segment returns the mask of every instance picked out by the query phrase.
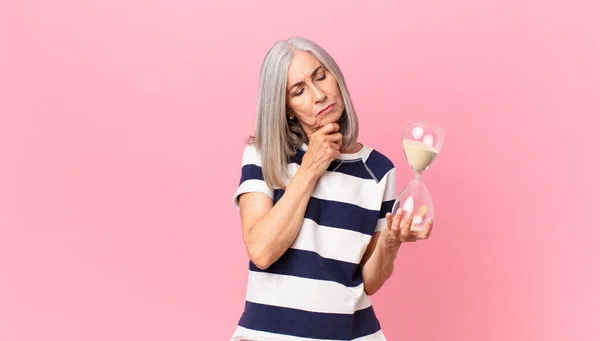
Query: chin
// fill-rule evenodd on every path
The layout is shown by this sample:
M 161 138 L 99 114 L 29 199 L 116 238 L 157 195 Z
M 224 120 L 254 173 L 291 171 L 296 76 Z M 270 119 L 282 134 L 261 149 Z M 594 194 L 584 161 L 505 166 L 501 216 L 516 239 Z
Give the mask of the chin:
M 322 126 L 328 123 L 338 122 L 340 120 L 341 116 L 342 115 L 338 114 L 330 113 L 332 114 L 322 116 L 320 119 L 320 121 Z
M 338 122 L 341 118 L 343 114 L 343 111 L 342 111 L 338 113 L 336 113 L 335 118 L 336 116 L 335 121 L 336 122 Z

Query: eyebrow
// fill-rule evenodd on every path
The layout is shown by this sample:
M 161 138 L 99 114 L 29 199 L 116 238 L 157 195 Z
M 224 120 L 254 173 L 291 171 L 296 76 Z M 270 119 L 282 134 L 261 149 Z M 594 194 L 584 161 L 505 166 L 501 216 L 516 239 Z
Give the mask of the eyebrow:
M 318 67 L 312 72 L 311 77 L 314 77 L 321 69 L 325 69 L 326 68 L 322 65 L 321 65 Z M 289 86 L 288 91 L 290 91 L 295 87 L 300 85 L 304 83 L 304 81 L 300 81 L 295 83 L 290 87 Z

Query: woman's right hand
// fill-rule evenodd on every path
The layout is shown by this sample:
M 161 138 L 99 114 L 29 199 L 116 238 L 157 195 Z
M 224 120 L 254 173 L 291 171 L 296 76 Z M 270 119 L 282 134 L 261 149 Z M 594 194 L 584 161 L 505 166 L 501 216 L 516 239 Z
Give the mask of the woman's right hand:
M 314 172 L 317 177 L 319 177 L 324 174 L 331 162 L 340 156 L 340 150 L 342 143 L 342 135 L 339 131 L 340 127 L 338 123 L 330 123 L 313 132 L 309 140 L 307 151 L 303 157 L 301 167 L 309 171 Z

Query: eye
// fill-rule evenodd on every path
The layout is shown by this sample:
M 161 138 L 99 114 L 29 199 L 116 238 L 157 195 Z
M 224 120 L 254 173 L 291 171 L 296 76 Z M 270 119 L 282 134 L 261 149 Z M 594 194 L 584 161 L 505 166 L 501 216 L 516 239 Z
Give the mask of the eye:
M 319 76 L 320 77 L 316 79 L 319 81 L 324 80 L 326 77 L 326 73 L 323 73 L 323 74 Z
M 300 88 L 300 89 L 296 91 L 293 95 L 295 96 L 299 96 L 303 93 L 304 89 L 305 88 Z

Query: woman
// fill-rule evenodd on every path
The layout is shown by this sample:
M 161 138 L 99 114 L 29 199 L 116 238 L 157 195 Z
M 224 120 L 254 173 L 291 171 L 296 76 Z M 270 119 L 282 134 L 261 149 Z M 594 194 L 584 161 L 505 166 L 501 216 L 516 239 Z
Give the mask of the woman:
M 397 253 L 401 243 L 428 238 L 433 224 L 431 219 L 422 233 L 410 232 L 412 213 L 400 210 L 393 218 L 390 212 L 396 196 L 395 167 L 387 157 L 373 149 L 358 142 L 358 120 L 342 74 L 332 57 L 313 41 L 295 37 L 275 44 L 269 51 L 262 63 L 255 135 L 244 149 L 240 183 L 233 200 L 240 213 L 244 240 L 250 261 L 245 309 L 231 340 L 350 340 L 373 341 L 386 340 L 371 304 L 369 296 L 377 292 L 392 274 Z

